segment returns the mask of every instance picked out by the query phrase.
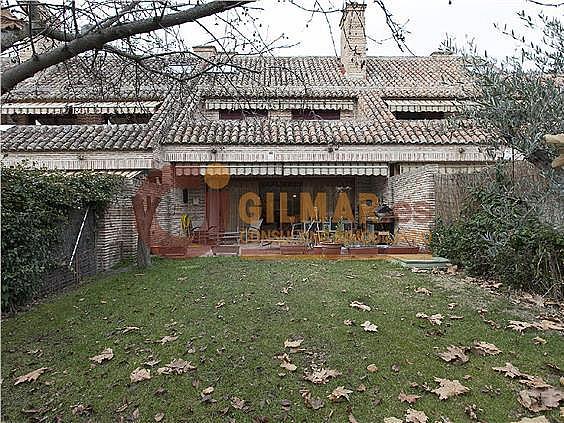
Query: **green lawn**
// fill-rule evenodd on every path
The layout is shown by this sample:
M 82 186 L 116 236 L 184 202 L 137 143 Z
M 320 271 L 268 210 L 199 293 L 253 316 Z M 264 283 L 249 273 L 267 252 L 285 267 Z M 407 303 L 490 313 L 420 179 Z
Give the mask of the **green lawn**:
M 384 262 L 362 261 L 248 261 L 235 258 L 203 258 L 186 261 L 160 261 L 143 275 L 135 271 L 99 279 L 2 322 L 2 419 L 7 422 L 26 421 L 29 416 L 47 420 L 113 422 L 138 416 L 139 421 L 154 421 L 155 414 L 164 413 L 165 422 L 328 421 L 345 422 L 351 412 L 359 422 L 378 422 L 389 416 L 403 418 L 408 407 L 426 412 L 431 422 L 447 417 L 454 422 L 471 421 L 464 408 L 476 404 L 480 420 L 497 423 L 515 421 L 529 414 L 517 401 L 517 393 L 524 386 L 491 369 L 509 363 L 558 387 L 560 376 L 554 366 L 564 368 L 564 342 L 561 332 L 532 330 L 521 334 L 505 328 L 509 319 L 532 321 L 539 310 L 519 308 L 508 301 L 506 295 L 493 295 L 456 277 L 413 273 Z M 448 364 L 436 355 L 450 345 L 470 345 L 475 341 L 494 343 L 503 353 L 484 357 L 468 352 L 470 360 L 464 364 Z M 471 391 L 442 401 L 424 388 L 436 389 L 435 377 L 460 380 Z M 314 385 L 302 376 L 314 366 L 337 370 L 343 374 L 325 384 Z M 198 369 L 177 375 L 158 375 L 156 369 L 179 357 L 191 362 Z M 151 369 L 152 379 L 131 384 L 130 373 L 154 357 L 161 362 Z M 306 407 L 299 391 L 304 388 L 325 401 L 318 411 Z M 15 378 L 41 367 L 50 368 L 36 381 L 14 385 Z M 333 402 L 326 397 L 339 385 L 352 390 L 350 401 Z M 108 347 L 113 348 L 114 359 L 95 365 L 88 359 Z M 439 327 L 415 315 L 419 312 L 446 316 Z M 286 351 L 297 371 L 285 371 L 276 357 Z M 414 405 L 398 401 L 399 391 L 422 396 Z M 283 341 L 303 339 L 300 352 L 290 354 Z M 348 306 L 353 300 L 372 306 L 372 311 L 362 311 Z M 367 332 L 360 326 L 366 319 L 378 326 L 378 332 Z M 213 385 L 211 401 L 201 402 L 201 391 Z M 246 401 L 244 411 L 230 405 L 234 396 Z M 76 404 L 92 407 L 91 413 L 71 413 Z M 483 321 L 480 309 L 487 309 L 483 318 L 500 324 L 498 330 Z M 419 286 L 433 291 L 431 296 L 414 292 Z M 163 344 L 155 342 L 168 335 L 179 338 Z M 548 342 L 536 346 L 532 339 L 539 335 Z M 557 422 L 558 409 L 545 415 Z M 373 373 L 367 371 L 368 364 L 374 364 L 380 369 Z M 130 325 L 141 329 L 122 333 Z M 355 321 L 353 326 L 344 325 L 346 318 Z M 367 388 L 362 392 L 355 390 L 362 384 Z M 447 304 L 458 303 L 451 311 Z M 464 316 L 451 320 L 448 315 Z

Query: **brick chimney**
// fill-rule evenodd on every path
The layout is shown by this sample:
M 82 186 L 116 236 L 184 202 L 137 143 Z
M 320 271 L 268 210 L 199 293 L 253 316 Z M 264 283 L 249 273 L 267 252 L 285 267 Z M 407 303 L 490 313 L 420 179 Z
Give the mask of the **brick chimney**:
M 345 75 L 352 78 L 366 78 L 366 45 L 365 14 L 366 4 L 347 1 L 345 5 L 340 23 L 341 33 L 341 63 L 344 69 Z

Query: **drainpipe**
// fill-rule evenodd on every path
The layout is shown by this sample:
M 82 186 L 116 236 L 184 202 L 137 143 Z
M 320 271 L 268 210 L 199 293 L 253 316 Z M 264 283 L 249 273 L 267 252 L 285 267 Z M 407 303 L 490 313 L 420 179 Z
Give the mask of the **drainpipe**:
M 75 256 L 81 236 L 84 228 L 87 216 L 89 211 L 89 207 L 88 206 L 83 217 L 81 225 L 73 250 L 68 266 L 69 270 L 70 270 L 75 257 Z

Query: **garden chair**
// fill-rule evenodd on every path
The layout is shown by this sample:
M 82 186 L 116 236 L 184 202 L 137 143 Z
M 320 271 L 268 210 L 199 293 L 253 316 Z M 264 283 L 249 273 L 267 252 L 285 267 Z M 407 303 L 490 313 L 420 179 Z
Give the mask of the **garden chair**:
M 261 238 L 261 230 L 263 222 L 263 218 L 251 223 L 249 226 L 245 228 L 245 241 L 248 242 L 249 240 L 249 235 L 253 234 L 257 237 L 255 238 L 258 242 Z

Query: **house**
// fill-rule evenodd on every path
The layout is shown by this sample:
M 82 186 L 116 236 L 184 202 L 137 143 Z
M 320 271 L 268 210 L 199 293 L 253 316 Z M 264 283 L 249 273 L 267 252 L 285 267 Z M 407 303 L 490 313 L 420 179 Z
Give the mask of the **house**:
M 222 232 L 235 232 L 255 220 L 262 220 L 263 229 L 287 234 L 294 223 L 314 216 L 362 224 L 364 209 L 385 202 L 397 211 L 396 242 L 422 244 L 433 220 L 433 174 L 476 171 L 494 160 L 482 145 L 486 137 L 475 128 L 452 130 L 445 123 L 448 116 L 456 112 L 461 103 L 470 100 L 475 91 L 457 56 L 439 53 L 426 57 L 370 57 L 366 55 L 364 4 L 347 3 L 341 19 L 341 57 L 280 57 L 240 55 L 216 51 L 211 45 L 193 48 L 198 59 L 177 58 L 156 65 L 178 70 L 182 75 L 199 75 L 185 83 L 172 82 L 110 56 L 93 59 L 85 56 L 52 68 L 23 83 L 2 99 L 2 125 L 14 125 L 2 133 L 3 165 L 29 160 L 46 167 L 76 171 L 84 169 L 127 173 L 132 180 L 130 190 L 143 184 L 144 178 L 160 183 L 164 171 L 170 188 L 163 192 L 154 220 L 151 243 L 180 242 L 185 235 L 181 223 L 187 215 L 196 226 L 211 227 Z M 91 73 L 87 75 L 72 63 L 92 60 Z M 129 208 L 128 226 L 133 221 Z

